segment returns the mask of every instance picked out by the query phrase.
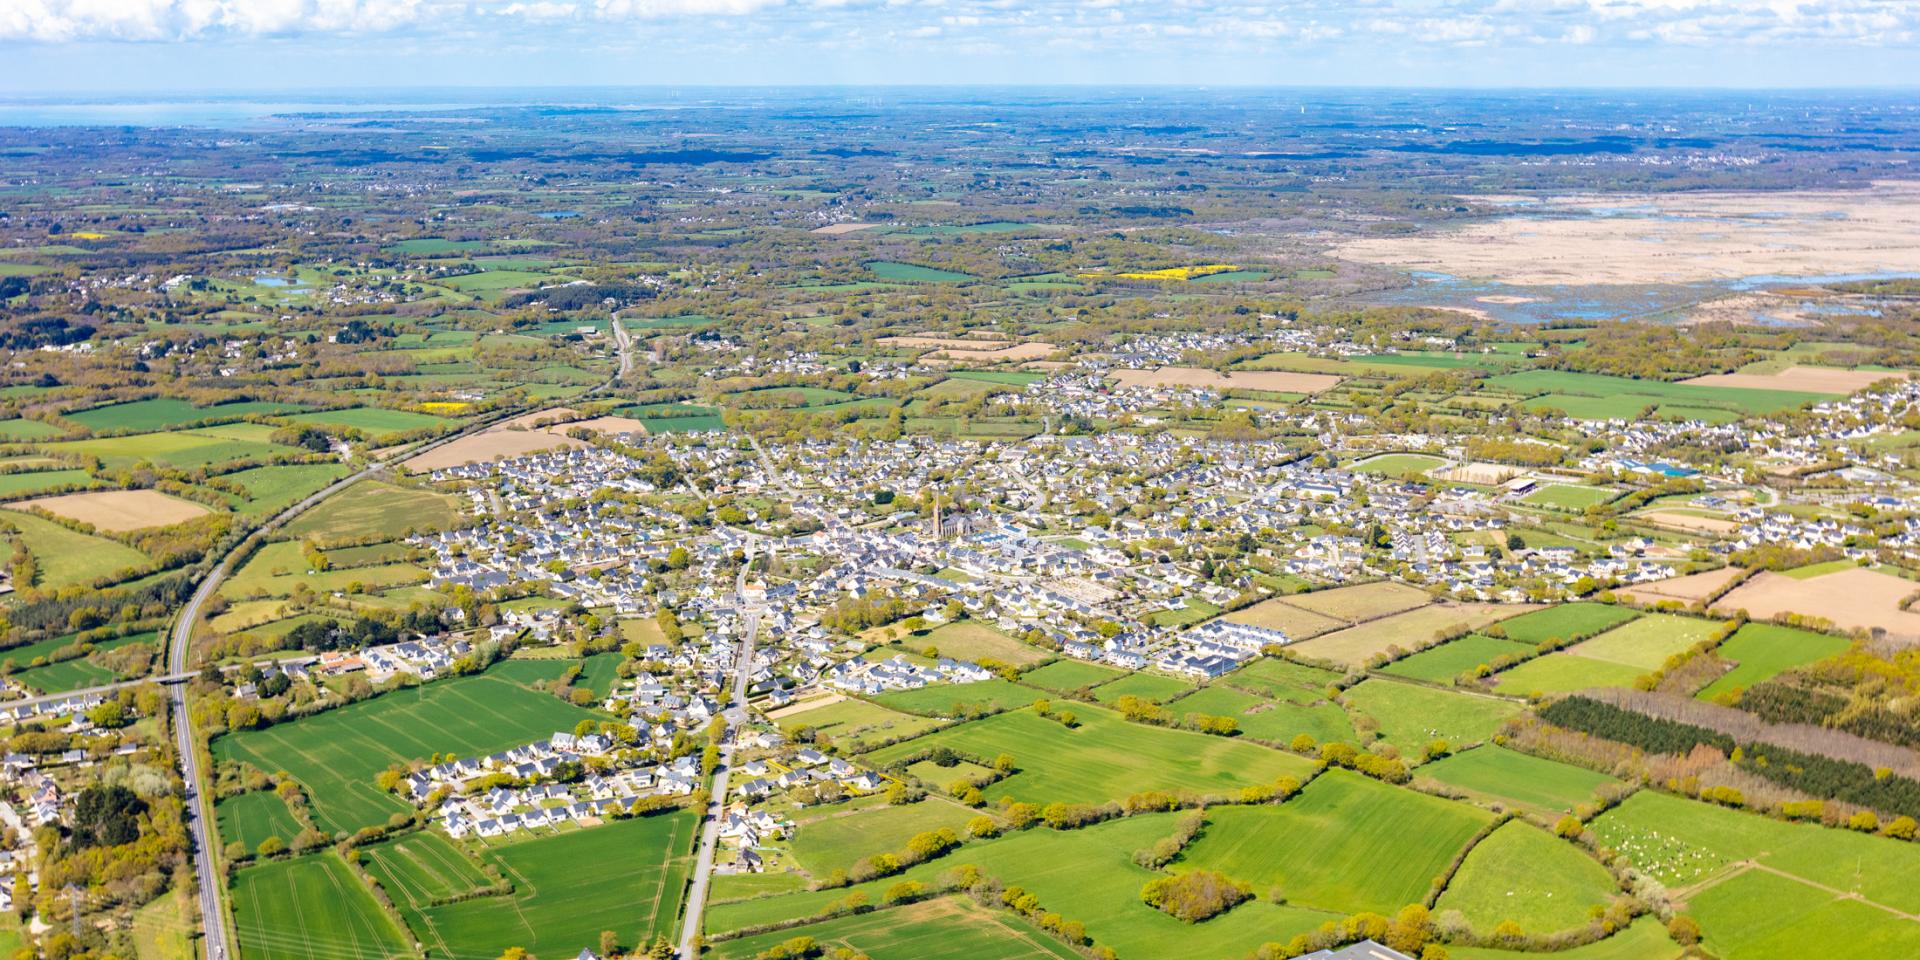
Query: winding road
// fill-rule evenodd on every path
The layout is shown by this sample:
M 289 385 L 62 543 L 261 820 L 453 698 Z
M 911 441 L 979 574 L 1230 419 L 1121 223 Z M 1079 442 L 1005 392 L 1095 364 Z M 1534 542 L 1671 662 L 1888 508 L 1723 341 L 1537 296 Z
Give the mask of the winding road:
M 223 884 L 216 869 L 209 827 L 211 809 L 207 791 L 208 778 L 194 745 L 185 683 L 177 682 L 188 677 L 192 636 L 202 611 L 249 548 L 289 521 L 342 490 L 390 469 L 394 464 L 485 429 L 500 421 L 527 411 L 518 407 L 498 411 L 456 432 L 392 454 L 361 469 L 276 514 L 243 539 L 212 568 L 177 615 L 168 639 L 167 676 L 157 679 L 169 684 L 170 712 L 185 784 L 185 821 L 191 837 L 206 960 L 227 960 L 231 955 Z M 585 397 L 609 391 L 630 375 L 633 366 L 632 340 L 616 314 L 609 321 L 619 360 L 617 371 L 606 380 L 581 395 Z M 748 645 L 757 620 L 750 621 Z

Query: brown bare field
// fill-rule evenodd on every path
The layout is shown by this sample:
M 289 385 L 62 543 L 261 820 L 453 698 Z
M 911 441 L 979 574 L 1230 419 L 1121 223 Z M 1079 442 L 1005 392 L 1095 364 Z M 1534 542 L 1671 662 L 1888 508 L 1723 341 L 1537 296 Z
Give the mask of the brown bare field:
M 193 519 L 210 512 L 205 506 L 188 501 L 174 498 L 153 490 L 119 490 L 69 494 L 35 499 L 8 505 L 14 509 L 37 507 L 55 515 L 89 524 L 99 531 L 122 532 L 170 525 Z
M 1699 516 L 1669 511 L 1653 511 L 1647 513 L 1634 515 L 1636 519 L 1642 519 L 1659 525 L 1689 532 L 1716 534 L 1732 532 L 1739 529 L 1739 524 L 1733 520 Z
M 1525 468 L 1511 465 L 1476 462 L 1453 467 L 1447 470 L 1429 474 L 1435 479 L 1484 485 L 1497 485 L 1526 472 Z
M 1290 638 L 1297 640 L 1320 635 L 1348 626 L 1348 622 L 1291 605 L 1281 598 L 1273 598 L 1227 615 L 1225 619 L 1230 622 L 1247 624 L 1284 631 Z
M 1893 373 L 1798 366 L 1792 366 L 1775 374 L 1748 374 L 1738 373 L 1703 376 L 1680 382 L 1689 385 L 1797 391 L 1838 394 L 1851 394 L 1881 380 L 1907 376 Z
M 1707 282 L 1763 275 L 1814 276 L 1892 271 L 1920 273 L 1920 183 L 1886 182 L 1867 190 L 1814 190 L 1779 192 L 1709 192 L 1655 195 L 1580 195 L 1556 198 L 1514 216 L 1416 236 L 1353 239 L 1334 248 L 1333 254 L 1351 260 L 1524 285 Z
M 879 228 L 885 225 L 874 223 L 837 223 L 811 230 L 810 232 L 818 235 L 833 236 L 847 235 L 861 231 Z
M 1741 572 L 1741 568 L 1731 566 L 1634 586 L 1619 592 L 1637 601 L 1645 603 L 1655 603 L 1665 600 L 1676 600 L 1686 603 L 1702 600 L 1715 593 Z
M 1378 582 L 1290 596 L 1286 602 L 1295 607 L 1351 623 L 1401 612 L 1426 604 L 1431 599 L 1426 592 L 1414 587 L 1390 581 Z
M 1472 630 L 1534 608 L 1527 605 L 1472 603 L 1435 603 L 1293 644 L 1287 648 L 1307 656 L 1325 659 L 1352 666 L 1359 666 L 1372 656 L 1396 645 L 1407 650 L 1420 649 L 1434 644 L 1439 633 L 1461 627 Z
M 841 702 L 847 698 L 843 694 L 831 693 L 823 697 L 818 697 L 794 702 L 766 714 L 767 719 L 776 721 Z
M 548 428 L 550 432 L 565 433 L 578 429 L 584 429 L 592 432 L 609 435 L 626 433 L 645 434 L 646 430 L 644 423 L 638 419 L 616 416 L 603 416 L 595 418 L 568 422 Z
M 973 363 L 991 363 L 1029 361 L 1047 358 L 1059 352 L 1060 348 L 1050 343 L 1030 341 L 993 349 L 959 349 L 947 348 L 936 352 L 935 356 L 956 362 Z
M 1842 629 L 1879 628 L 1899 639 L 1920 639 L 1920 613 L 1899 610 L 1900 601 L 1920 591 L 1920 583 L 1862 568 L 1853 568 L 1803 580 L 1765 571 L 1743 583 L 1714 604 L 1713 610 L 1729 612 L 1745 608 L 1754 619 L 1766 619 L 1787 612 L 1823 617 Z
M 997 338 L 966 338 L 931 335 L 914 334 L 879 338 L 878 343 L 888 346 L 919 347 L 946 349 L 977 350 L 1002 348 L 1016 345 L 1017 341 Z
M 1291 393 L 1315 394 L 1336 387 L 1343 378 L 1334 375 L 1277 371 L 1240 371 L 1229 375 L 1201 368 L 1163 367 L 1156 370 L 1116 370 L 1111 373 L 1121 387 L 1201 387 L 1219 390 L 1238 389 Z
M 407 460 L 401 465 L 410 472 L 422 472 L 467 464 L 514 458 L 547 451 L 584 446 L 583 442 L 568 435 L 572 430 L 583 429 L 601 434 L 646 433 L 645 423 L 637 419 L 614 416 L 579 419 L 580 414 L 571 408 L 561 407 L 520 415 Z

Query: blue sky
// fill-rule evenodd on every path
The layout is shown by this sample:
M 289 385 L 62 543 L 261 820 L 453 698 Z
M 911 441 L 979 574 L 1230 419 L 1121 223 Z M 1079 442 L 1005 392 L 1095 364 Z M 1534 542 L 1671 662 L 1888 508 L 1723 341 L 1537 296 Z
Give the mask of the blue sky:
M 273 90 L 326 86 L 690 84 L 1117 83 L 1466 86 L 1906 86 L 1920 84 L 1920 0 L 1001 0 L 0 0 L 0 94 L 101 90 Z

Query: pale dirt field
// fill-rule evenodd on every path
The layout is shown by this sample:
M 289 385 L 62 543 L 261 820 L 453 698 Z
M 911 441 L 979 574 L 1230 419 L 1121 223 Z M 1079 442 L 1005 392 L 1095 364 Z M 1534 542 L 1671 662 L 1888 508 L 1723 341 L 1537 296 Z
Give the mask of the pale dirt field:
M 823 697 L 795 702 L 766 714 L 767 719 L 776 721 L 788 717 L 841 702 L 847 698 L 843 694 L 834 693 Z
M 1117 370 L 1110 373 L 1122 387 L 1202 387 L 1219 390 L 1242 389 L 1276 392 L 1315 394 L 1332 388 L 1340 383 L 1342 378 L 1334 375 L 1272 371 L 1241 371 L 1228 375 L 1202 368 L 1163 367 L 1156 370 Z
M 933 356 L 956 362 L 979 363 L 993 363 L 1015 361 L 1029 361 L 1047 358 L 1059 352 L 1060 348 L 1049 343 L 1031 341 L 994 349 L 942 349 Z
M 1447 470 L 1429 474 L 1439 480 L 1487 485 L 1498 485 L 1527 471 L 1523 468 L 1512 465 L 1477 462 L 1454 467 Z
M 1677 600 L 1688 603 L 1704 599 L 1723 587 L 1741 572 L 1740 568 L 1731 566 L 1639 585 L 1619 592 L 1640 602 L 1655 603 L 1664 600 Z
M 1346 621 L 1290 605 L 1282 599 L 1272 598 L 1227 615 L 1226 621 L 1282 630 L 1293 640 L 1305 639 L 1348 627 Z
M 402 465 L 408 472 L 423 472 L 474 463 L 514 458 L 547 451 L 584 446 L 584 442 L 568 436 L 568 432 L 580 428 L 607 434 L 646 432 L 643 422 L 632 418 L 610 416 L 581 420 L 577 411 L 562 407 L 526 414 L 502 422 L 481 432 L 464 437 L 407 460 Z
M 1881 628 L 1895 638 L 1920 641 L 1920 612 L 1900 611 L 1899 602 L 1920 590 L 1920 583 L 1858 567 L 1802 580 L 1767 571 L 1754 576 L 1714 604 L 1713 610 L 1728 612 L 1744 608 L 1753 619 L 1767 619 L 1786 611 L 1826 618 L 1842 629 Z
M 1717 534 L 1732 532 L 1739 529 L 1739 524 L 1732 520 L 1697 516 L 1669 511 L 1654 511 L 1642 514 L 1635 514 L 1635 518 L 1645 520 L 1659 525 L 1690 532 Z
M 1489 278 L 1516 285 L 1697 283 L 1769 275 L 1806 277 L 1877 272 L 1920 272 L 1920 182 L 1884 182 L 1862 191 L 1720 192 L 1662 195 L 1578 195 L 1555 198 L 1516 216 L 1410 237 L 1356 239 L 1336 246 L 1331 253 L 1349 260 L 1477 278 Z
M 1370 583 L 1291 595 L 1285 601 L 1292 606 L 1352 623 L 1408 610 L 1429 603 L 1431 598 L 1424 590 L 1388 580 Z
M 180 523 L 211 512 L 206 507 L 189 501 L 174 498 L 153 490 L 120 490 L 69 494 L 29 500 L 9 505 L 13 509 L 38 507 L 58 516 L 90 524 L 97 530 L 108 532 L 123 532 Z
M 969 338 L 914 334 L 879 338 L 877 342 L 887 346 L 946 348 L 973 350 L 1010 347 L 1016 345 L 1017 341 L 1001 338 L 991 338 L 987 337 Z
M 1798 391 L 1839 394 L 1851 394 L 1879 381 L 1906 375 L 1883 372 L 1849 370 L 1800 366 L 1796 365 L 1774 374 L 1747 374 L 1739 373 L 1703 376 L 1680 382 L 1691 385 Z
M 881 227 L 884 224 L 870 223 L 838 223 L 813 229 L 810 233 L 829 236 L 840 236 Z
M 1474 629 L 1536 608 L 1527 605 L 1467 603 L 1438 603 L 1289 645 L 1288 649 L 1308 656 L 1321 658 L 1352 666 L 1362 665 L 1370 657 L 1396 645 L 1409 651 L 1433 645 L 1437 633 L 1459 626 Z

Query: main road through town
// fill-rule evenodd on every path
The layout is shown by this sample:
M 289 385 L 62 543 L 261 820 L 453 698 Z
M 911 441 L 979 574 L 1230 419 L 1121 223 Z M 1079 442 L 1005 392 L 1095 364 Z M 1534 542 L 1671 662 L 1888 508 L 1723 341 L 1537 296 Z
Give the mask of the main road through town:
M 729 730 L 722 743 L 719 762 L 715 770 L 694 870 L 688 890 L 679 948 L 681 960 L 694 960 L 698 953 L 696 942 L 699 935 L 719 837 L 720 818 L 726 804 L 732 759 L 742 736 L 747 718 L 748 683 L 752 672 L 753 651 L 761 610 L 745 603 L 745 582 L 753 559 L 750 546 L 746 562 L 742 564 L 736 582 L 736 605 L 745 623 L 735 659 L 731 701 L 725 715 Z

